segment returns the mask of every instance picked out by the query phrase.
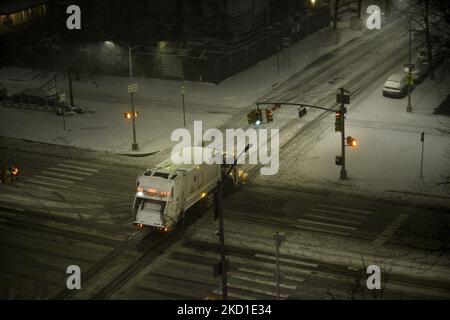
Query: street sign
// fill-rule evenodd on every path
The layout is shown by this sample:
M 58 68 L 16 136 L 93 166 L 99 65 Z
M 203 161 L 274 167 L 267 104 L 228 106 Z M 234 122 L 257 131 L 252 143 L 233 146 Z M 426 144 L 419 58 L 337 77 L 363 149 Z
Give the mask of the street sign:
M 128 87 L 128 93 L 133 93 L 138 91 L 138 87 L 137 83 L 133 83 L 135 84 L 129 84 Z
M 406 63 L 405 62 L 404 67 L 408 67 L 415 68 L 415 64 L 412 64 Z

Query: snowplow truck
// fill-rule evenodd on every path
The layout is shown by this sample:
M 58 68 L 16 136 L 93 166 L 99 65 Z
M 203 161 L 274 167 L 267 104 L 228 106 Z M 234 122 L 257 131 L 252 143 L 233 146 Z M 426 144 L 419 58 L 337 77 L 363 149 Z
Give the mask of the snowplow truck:
M 169 158 L 152 168 L 145 171 L 138 175 L 136 183 L 137 187 L 133 207 L 134 225 L 140 227 L 148 227 L 163 232 L 171 231 L 183 219 L 185 214 L 188 209 L 214 191 L 222 176 L 222 171 L 230 167 L 215 163 L 210 164 L 206 163 L 196 164 L 176 164 Z M 192 155 L 195 151 L 202 152 L 207 148 L 201 147 L 190 147 Z M 234 182 L 237 175 L 233 174 L 232 178 Z

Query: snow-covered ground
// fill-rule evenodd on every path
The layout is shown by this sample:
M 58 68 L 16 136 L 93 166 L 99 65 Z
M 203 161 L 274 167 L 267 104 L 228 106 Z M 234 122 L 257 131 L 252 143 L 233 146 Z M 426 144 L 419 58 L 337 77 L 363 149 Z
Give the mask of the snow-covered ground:
M 183 119 L 181 97 L 181 87 L 185 86 L 185 100 L 187 127 L 192 128 L 194 120 L 202 120 L 204 129 L 218 127 L 228 121 L 234 114 L 252 103 L 278 82 L 286 79 L 319 57 L 339 47 L 329 42 L 330 35 L 328 30 L 323 30 L 306 38 L 292 47 L 290 51 L 289 69 L 287 62 L 287 51 L 280 53 L 280 73 L 277 72 L 277 55 L 273 56 L 238 74 L 229 78 L 218 85 L 207 83 L 175 81 L 154 79 L 135 79 L 139 86 L 139 90 L 135 95 L 135 106 L 139 114 L 136 125 L 137 131 L 137 140 L 143 152 L 154 152 L 166 149 L 171 146 L 170 136 L 172 131 L 183 126 Z M 132 138 L 131 123 L 124 118 L 124 113 L 130 110 L 129 96 L 127 92 L 127 86 L 130 82 L 129 78 L 111 77 L 98 77 L 74 82 L 75 105 L 88 109 L 94 108 L 96 113 L 67 117 L 67 131 L 63 130 L 63 119 L 51 113 L 27 110 L 4 109 L 0 122 L 0 135 L 37 141 L 119 153 L 130 151 Z M 53 77 L 53 73 L 42 73 L 35 70 L 28 70 L 13 68 L 2 68 L 0 72 L 0 83 L 4 84 L 11 94 L 30 87 L 39 87 Z M 340 46 L 360 35 L 360 31 L 342 30 Z M 58 86 L 68 93 L 67 80 L 64 76 L 58 75 Z
M 350 192 L 376 193 L 410 199 L 428 198 L 435 204 L 449 205 L 450 200 L 448 183 L 443 185 L 450 172 L 450 139 L 449 130 L 450 120 L 448 116 L 433 114 L 434 110 L 447 96 L 450 91 L 450 82 L 448 76 L 435 81 L 426 80 L 412 92 L 412 113 L 406 113 L 407 98 L 393 99 L 382 96 L 382 84 L 369 94 L 352 102 L 346 117 L 346 136 L 352 136 L 358 139 L 359 145 L 355 148 L 346 147 L 346 163 L 349 179 L 344 181 L 339 179 L 340 168 L 334 164 L 335 156 L 340 155 L 340 133 L 335 132 L 332 126 L 316 141 L 308 148 L 301 148 L 301 139 L 287 148 L 280 160 L 280 171 L 276 177 L 261 176 L 254 182 L 267 183 L 296 186 L 324 188 Z M 421 132 L 425 132 L 423 167 L 423 177 L 420 177 L 420 169 L 422 144 L 420 140 Z M 334 114 L 323 121 L 334 122 Z

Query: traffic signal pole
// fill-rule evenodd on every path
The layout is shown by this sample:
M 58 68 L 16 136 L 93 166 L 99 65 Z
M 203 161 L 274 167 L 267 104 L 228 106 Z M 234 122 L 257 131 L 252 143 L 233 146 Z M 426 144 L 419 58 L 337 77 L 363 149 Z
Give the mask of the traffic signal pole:
M 340 88 L 341 101 L 340 108 L 341 118 L 340 116 L 341 126 L 341 164 L 340 179 L 347 179 L 347 173 L 345 163 L 345 114 L 344 91 L 346 91 L 342 88 Z
M 137 151 L 139 150 L 139 146 L 136 140 L 136 134 L 135 119 L 134 96 L 134 92 L 130 92 L 130 103 L 131 105 L 132 123 L 133 138 L 132 149 L 133 151 Z M 129 74 L 130 80 L 131 82 L 133 77 L 132 66 L 132 57 L 131 53 L 132 49 L 131 44 L 129 44 L 128 52 L 129 56 Z
M 237 162 L 241 155 L 245 154 L 252 145 L 248 144 L 247 145 L 240 155 L 235 158 L 234 162 L 229 169 L 224 175 L 222 170 L 222 177 L 217 186 L 215 194 L 215 206 L 216 214 L 219 220 L 219 233 L 220 261 L 220 267 L 222 294 L 222 299 L 227 301 L 228 297 L 227 275 L 228 263 L 225 254 L 225 247 L 224 226 L 223 203 L 223 194 L 225 178 L 228 177 L 237 164 Z
M 303 116 L 307 111 L 302 109 L 307 108 L 319 109 L 327 111 L 336 113 L 335 132 L 341 132 L 341 156 L 336 156 L 336 165 L 341 166 L 340 175 L 340 179 L 347 179 L 348 177 L 346 169 L 345 156 L 346 139 L 353 142 L 347 146 L 356 146 L 356 140 L 352 137 L 345 137 L 345 115 L 346 111 L 345 104 L 350 104 L 350 97 L 349 92 L 343 88 L 339 88 L 339 92 L 337 95 L 337 102 L 339 105 L 339 110 L 321 107 L 302 103 L 280 102 L 270 102 L 266 101 L 260 102 L 256 102 L 257 110 L 255 111 L 260 112 L 259 105 L 276 105 L 281 106 L 281 105 L 301 107 L 304 108 L 299 110 L 299 117 Z M 255 123 L 254 116 L 253 117 L 254 112 L 251 112 L 247 115 L 249 123 Z

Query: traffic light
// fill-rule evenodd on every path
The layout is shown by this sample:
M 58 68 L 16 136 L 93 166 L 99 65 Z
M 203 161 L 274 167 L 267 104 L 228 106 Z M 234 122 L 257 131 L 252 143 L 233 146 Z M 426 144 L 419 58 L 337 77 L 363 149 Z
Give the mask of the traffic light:
M 342 120 L 343 114 L 339 111 L 336 112 L 335 125 L 335 132 L 342 132 Z
M 248 122 L 249 124 L 253 124 L 257 126 L 261 124 L 262 122 L 262 115 L 261 110 L 257 109 L 254 109 L 247 114 Z
M 132 113 L 130 112 L 125 112 L 124 115 L 126 119 L 131 119 L 132 117 Z M 138 112 L 135 112 L 134 114 L 134 118 L 137 118 L 138 116 Z
M 272 110 L 268 109 L 266 109 L 265 112 L 266 112 L 266 116 L 267 122 L 273 122 L 273 114 Z
M 354 138 L 350 136 L 349 135 L 346 139 L 347 143 L 347 145 L 353 147 L 357 147 L 358 144 L 357 139 Z

